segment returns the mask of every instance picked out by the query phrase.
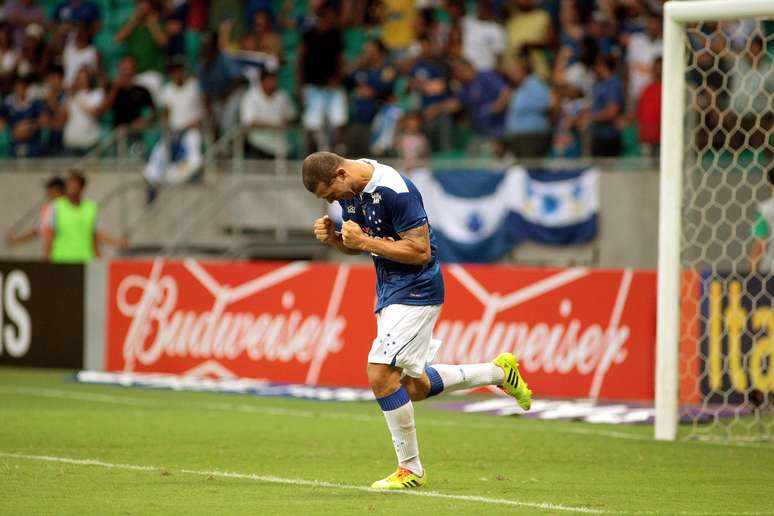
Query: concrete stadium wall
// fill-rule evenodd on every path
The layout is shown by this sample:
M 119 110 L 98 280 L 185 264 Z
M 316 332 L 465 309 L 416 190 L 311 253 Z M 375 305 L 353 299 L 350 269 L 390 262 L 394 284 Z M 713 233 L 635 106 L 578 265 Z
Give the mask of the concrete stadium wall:
M 602 172 L 600 199 L 600 235 L 597 242 L 584 246 L 560 248 L 525 244 L 514 249 L 502 262 L 558 266 L 578 264 L 611 267 L 655 268 L 657 251 L 658 175 L 653 170 L 637 171 L 613 171 Z M 194 231 L 193 237 L 198 241 L 222 242 L 226 237 L 213 229 L 215 225 L 239 224 L 236 217 L 267 228 L 272 227 L 280 216 L 291 229 L 303 230 L 324 210 L 324 205 L 311 199 L 300 183 L 283 193 L 278 214 L 276 191 L 255 189 L 243 193 L 241 215 L 231 209 L 222 210 Z M 145 189 L 137 172 L 89 172 L 87 196 L 99 201 L 112 193 L 114 197 L 103 209 L 100 218 L 100 228 L 119 236 L 135 217 L 147 209 Z M 51 174 L 50 170 L 31 170 L 22 172 L 0 172 L 0 233 L 3 237 L 20 215 L 42 200 L 42 184 Z M 168 211 L 154 217 L 151 213 L 141 231 L 132 235 L 132 245 L 162 244 L 173 236 L 180 223 L 197 215 L 195 208 L 190 214 L 182 213 L 175 218 Z M 196 200 L 198 195 L 207 200 L 217 195 L 230 176 L 224 174 L 222 181 L 216 180 L 211 184 L 188 185 L 176 199 Z M 10 249 L 3 239 L 0 243 L 0 258 L 37 258 L 42 254 L 39 240 Z M 115 256 L 115 250 L 105 249 L 105 257 Z M 177 227 L 168 227 L 173 222 Z

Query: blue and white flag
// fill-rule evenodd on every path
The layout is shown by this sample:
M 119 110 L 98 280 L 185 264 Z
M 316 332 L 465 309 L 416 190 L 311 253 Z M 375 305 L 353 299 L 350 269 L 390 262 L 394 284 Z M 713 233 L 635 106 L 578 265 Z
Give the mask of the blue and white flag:
M 497 260 L 513 247 L 524 241 L 553 245 L 581 244 L 593 240 L 597 236 L 599 201 L 599 172 L 594 169 L 577 169 L 557 171 L 531 170 L 516 166 L 505 171 L 469 170 L 432 171 L 424 169 L 407 174 L 421 192 L 428 216 L 437 238 L 440 258 L 447 262 L 491 262 Z M 334 203 L 331 215 L 334 220 L 339 220 L 338 203 Z
M 164 137 L 154 146 L 144 171 L 144 176 L 151 184 L 180 184 L 193 178 L 201 169 L 203 165 L 202 140 L 200 131 L 195 128 L 189 128 L 181 134 L 176 134 Z

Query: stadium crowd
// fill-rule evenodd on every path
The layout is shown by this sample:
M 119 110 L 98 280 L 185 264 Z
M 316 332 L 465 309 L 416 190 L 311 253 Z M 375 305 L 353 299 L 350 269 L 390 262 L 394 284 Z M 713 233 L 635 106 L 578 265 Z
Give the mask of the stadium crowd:
M 197 127 L 217 136 L 239 126 L 245 129 L 247 155 L 257 157 L 292 156 L 326 147 L 348 155 L 399 155 L 409 167 L 429 156 L 490 155 L 522 158 L 637 155 L 654 153 L 658 146 L 660 115 L 661 0 L 309 0 L 305 2 L 258 0 L 139 0 L 135 2 L 5 0 L 0 9 L 0 94 L 2 98 L 0 150 L 17 157 L 87 154 L 111 128 L 122 127 L 136 142 L 148 138 L 159 124 L 176 135 Z

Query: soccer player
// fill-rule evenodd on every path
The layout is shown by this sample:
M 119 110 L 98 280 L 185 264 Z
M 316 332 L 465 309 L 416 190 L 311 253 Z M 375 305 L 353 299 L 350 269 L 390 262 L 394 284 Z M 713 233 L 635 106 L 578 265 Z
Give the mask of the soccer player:
M 520 376 L 516 359 L 511 353 L 502 353 L 491 363 L 460 365 L 437 364 L 429 366 L 441 342 L 431 337 L 444 300 L 444 287 L 434 236 L 424 209 L 421 195 L 413 183 L 390 167 L 369 159 L 351 160 L 329 152 L 315 152 L 304 160 L 302 170 L 304 186 L 318 198 L 340 203 L 344 220 L 341 233 L 337 233 L 331 219 L 327 216 L 315 220 L 314 231 L 316 238 L 346 254 L 372 253 L 377 277 L 377 302 L 376 306 L 377 332 L 368 357 L 367 374 L 370 385 L 387 421 L 398 460 L 398 469 L 387 477 L 372 484 L 375 489 L 397 489 L 418 487 L 427 483 L 427 475 L 420 461 L 412 401 L 418 401 L 442 392 L 491 385 L 499 386 L 525 410 L 530 409 L 532 393 Z

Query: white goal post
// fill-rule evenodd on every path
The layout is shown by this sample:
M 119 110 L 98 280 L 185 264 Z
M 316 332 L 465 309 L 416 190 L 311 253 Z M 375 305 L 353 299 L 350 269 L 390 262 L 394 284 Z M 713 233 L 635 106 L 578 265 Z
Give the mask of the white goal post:
M 686 27 L 694 23 L 774 16 L 774 0 L 685 0 L 667 2 L 664 6 L 662 117 L 661 126 L 658 272 L 658 296 L 655 395 L 655 438 L 659 440 L 673 440 L 677 437 L 679 390 L 679 373 L 681 254 L 682 210 L 685 144 L 686 66 L 687 60 L 685 38 Z

